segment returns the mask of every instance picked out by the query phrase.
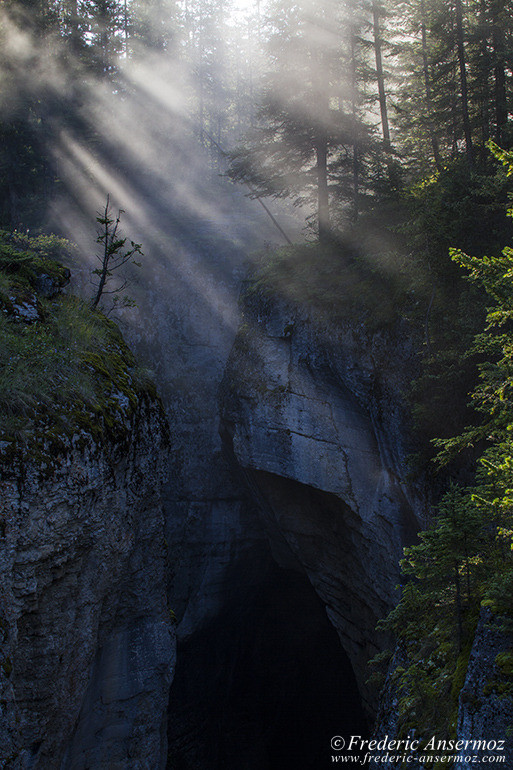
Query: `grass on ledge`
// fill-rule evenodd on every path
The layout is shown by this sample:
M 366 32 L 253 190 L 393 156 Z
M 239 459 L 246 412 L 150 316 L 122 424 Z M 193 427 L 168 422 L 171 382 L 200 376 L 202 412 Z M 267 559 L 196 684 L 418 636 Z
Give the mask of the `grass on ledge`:
M 61 293 L 51 299 L 37 297 L 41 320 L 29 323 L 16 319 L 10 309 L 12 299 L 29 296 L 34 303 L 39 275 L 50 276 L 62 285 L 67 272 L 53 257 L 53 252 L 65 242 L 48 236 L 32 238 L 0 232 L 0 440 L 29 439 L 37 430 L 46 431 L 50 425 L 67 434 L 83 429 L 95 436 L 114 435 L 124 432 L 123 422 L 135 406 L 142 392 L 155 392 L 146 371 L 137 366 L 116 325 L 79 298 Z

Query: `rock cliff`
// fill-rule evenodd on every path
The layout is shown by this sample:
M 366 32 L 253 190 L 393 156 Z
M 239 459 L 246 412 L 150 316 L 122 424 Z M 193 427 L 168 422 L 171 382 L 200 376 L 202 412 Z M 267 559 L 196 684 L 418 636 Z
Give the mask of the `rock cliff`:
M 156 405 L 143 401 L 133 417 L 127 446 L 103 446 L 84 434 L 70 437 L 68 444 L 51 456 L 52 470 L 42 474 L 41 459 L 21 456 L 13 463 L 1 462 L 1 515 L 0 568 L 2 587 L 2 640 L 0 762 L 4 767 L 65 768 L 126 768 L 129 756 L 132 767 L 162 767 L 166 733 L 161 729 L 170 681 L 173 647 L 165 594 L 165 558 L 162 509 L 159 491 L 162 474 L 163 419 Z
M 167 759 L 165 718 L 174 657 L 174 633 L 166 597 L 166 556 L 161 488 L 168 460 L 168 428 L 161 405 L 150 382 L 137 365 L 115 326 L 74 297 L 63 297 L 55 280 L 49 293 L 37 290 L 46 261 L 14 251 L 6 279 L 10 301 L 4 301 L 0 332 L 3 380 L 0 389 L 1 434 L 0 452 L 0 768 L 79 769 L 164 767 Z M 18 312 L 20 293 L 31 298 L 34 313 Z
M 292 558 L 302 568 L 323 603 L 353 666 L 364 702 L 372 714 L 376 701 L 365 685 L 367 660 L 377 651 L 380 641 L 375 631 L 376 623 L 394 604 L 402 546 L 412 540 L 422 518 L 424 501 L 420 492 L 407 482 L 408 417 L 404 410 L 404 389 L 414 369 L 414 353 L 405 333 L 369 333 L 359 324 L 328 325 L 274 297 L 250 290 L 245 295 L 242 325 L 227 366 L 223 389 L 223 429 L 226 443 L 260 507 L 261 519 L 278 562 Z
M 169 297 L 151 288 L 145 300 L 154 312 L 139 307 L 140 318 L 130 334 L 140 353 L 154 366 L 173 428 L 170 482 L 166 496 L 166 537 L 170 547 L 169 602 L 179 620 L 177 666 L 169 703 L 169 757 L 192 768 L 269 768 L 286 749 L 292 762 L 304 761 L 303 735 L 309 734 L 311 761 L 329 749 L 330 736 L 351 724 L 362 731 L 361 699 L 369 717 L 376 711 L 376 694 L 368 689 L 366 662 L 383 644 L 374 631 L 376 623 L 394 604 L 402 544 L 413 538 L 426 505 L 421 490 L 406 482 L 409 427 L 402 394 L 416 363 L 407 331 L 368 333 L 360 324 L 327 325 L 273 297 L 245 292 L 240 325 L 235 299 L 241 275 L 230 251 L 221 251 L 212 267 L 213 255 L 196 255 L 205 287 L 202 295 L 191 281 L 162 282 Z M 276 661 L 306 661 L 316 657 L 321 638 L 325 665 L 317 669 L 314 679 L 325 684 L 324 695 L 304 684 L 313 680 L 307 662 L 277 666 Z M 315 711 L 325 722 L 314 729 L 308 721 Z M 261 692 L 252 692 L 254 679 L 265 681 Z M 332 687 L 321 676 L 331 670 Z M 303 703 L 304 715 L 290 706 Z
M 122 351 L 110 364 L 99 349 L 82 357 L 87 369 L 103 381 L 96 415 L 74 404 L 64 409 L 66 431 L 39 424 L 39 440 L 20 449 L 7 441 L 1 445 L 0 571 L 4 588 L 1 624 L 0 758 L 7 766 L 69 769 L 165 767 L 169 748 L 170 764 L 200 770 L 264 770 L 315 765 L 329 755 L 334 734 L 368 734 L 379 696 L 367 683 L 367 661 L 386 644 L 374 627 L 395 603 L 402 547 L 413 540 L 427 509 L 426 490 L 408 478 L 411 431 L 404 395 L 417 363 L 409 329 L 404 324 L 371 331 L 358 320 L 329 322 L 324 315 L 247 285 L 239 311 L 235 300 L 241 276 L 234 252 L 223 258 L 198 254 L 191 273 L 201 275 L 201 289 L 183 276 L 171 282 L 157 269 L 137 310 L 130 338 L 155 370 L 173 428 L 167 457 L 164 418 L 151 389 L 136 390 Z M 18 303 L 4 304 L 15 325 L 44 326 L 49 308 L 34 295 L 29 313 Z M 473 729 L 475 697 L 460 703 L 461 734 Z M 394 732 L 394 692 L 388 693 L 387 731 Z M 177 615 L 177 672 L 167 699 L 174 663 L 174 619 Z M 203 257 L 212 270 L 200 270 Z
M 242 323 L 227 365 L 222 390 L 223 413 L 221 430 L 226 447 L 257 508 L 275 563 L 305 574 L 323 605 L 354 670 L 362 702 L 372 718 L 380 711 L 375 736 L 397 736 L 397 694 L 389 685 L 379 697 L 367 686 L 369 660 L 386 642 L 376 631 L 376 623 L 395 605 L 403 545 L 411 543 L 419 527 L 426 523 L 427 491 L 409 477 L 407 457 L 412 450 L 412 432 L 404 394 L 415 373 L 415 353 L 411 335 L 405 327 L 372 332 L 354 322 L 329 323 L 317 314 L 297 307 L 252 285 L 243 295 Z M 511 689 L 511 636 L 505 621 L 484 610 L 480 619 L 459 701 L 457 739 L 462 741 L 506 739 L 505 762 L 511 762 L 511 742 L 508 730 L 512 722 Z M 471 742 L 460 756 L 500 754 L 487 748 L 473 752 Z
M 451 757 L 455 757 L 455 766 L 474 764 L 497 764 L 508 768 L 513 765 L 513 743 L 511 739 L 511 727 L 513 723 L 513 713 L 511 647 L 511 618 L 493 611 L 488 607 L 483 607 L 481 611 L 459 693 L 453 734 L 449 737 L 431 734 L 417 741 L 416 750 L 406 751 L 410 756 L 408 766 L 415 770 L 426 767 L 428 758 L 436 755 L 446 757 L 440 762 L 447 763 Z M 399 723 L 398 703 L 401 697 L 394 682 L 393 675 L 396 668 L 406 663 L 404 656 L 396 650 L 385 685 L 381 694 L 379 712 L 375 725 L 374 738 L 385 743 L 385 748 L 375 752 L 380 767 L 391 770 L 397 767 L 397 762 L 387 761 L 387 756 L 399 753 L 390 750 L 386 742 L 398 737 Z M 408 737 L 410 741 L 415 739 L 417 731 L 411 730 Z M 408 736 L 402 735 L 403 741 Z M 442 708 L 448 704 L 440 704 Z
M 513 743 L 511 734 L 513 725 L 513 695 L 512 680 L 513 676 L 512 629 L 511 618 L 496 614 L 487 608 L 482 608 L 471 651 L 464 684 L 460 692 L 458 713 L 457 738 L 461 741 L 479 741 L 476 749 L 472 744 L 459 753 L 459 761 L 464 762 L 467 755 L 476 756 L 478 761 L 490 763 L 490 757 L 503 757 L 504 766 L 508 767 L 513 766 Z

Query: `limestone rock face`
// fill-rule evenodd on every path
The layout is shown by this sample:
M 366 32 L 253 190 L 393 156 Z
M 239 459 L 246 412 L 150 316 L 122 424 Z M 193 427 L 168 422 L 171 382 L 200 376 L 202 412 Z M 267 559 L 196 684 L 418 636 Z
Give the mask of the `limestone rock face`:
M 363 698 L 372 712 L 375 706 L 365 688 L 366 662 L 380 644 L 374 625 L 393 606 L 399 574 L 398 565 L 403 545 L 411 541 L 423 516 L 422 494 L 406 483 L 407 429 L 403 392 L 414 367 L 413 348 L 398 335 L 370 333 L 354 324 L 338 328 L 323 326 L 279 301 L 254 293 L 245 298 L 242 326 L 228 364 L 223 389 L 224 403 L 223 428 L 226 440 L 243 471 L 254 498 L 260 501 L 261 514 L 278 561 L 288 550 L 302 566 L 323 602 L 354 668 Z
M 513 721 L 513 700 L 511 690 L 511 674 L 505 674 L 500 665 L 501 655 L 508 655 L 508 672 L 511 671 L 512 644 L 511 635 L 511 620 L 494 614 L 488 609 L 482 609 L 471 652 L 464 684 L 460 692 L 459 701 L 457 734 L 458 740 L 487 742 L 487 746 L 471 744 L 460 752 L 461 762 L 468 755 L 477 756 L 479 761 L 490 762 L 490 757 L 505 757 L 503 767 L 513 767 L 513 742 L 510 734 Z M 503 739 L 503 750 L 491 744 L 499 739 Z M 505 685 L 508 691 L 503 692 Z
M 18 768 L 156 768 L 165 766 L 166 740 L 163 728 L 174 653 L 173 631 L 165 596 L 165 549 L 160 491 L 165 453 L 164 420 L 156 402 L 141 397 L 123 446 L 113 442 L 100 444 L 84 433 L 69 438 L 52 452 L 50 436 L 37 454 L 6 457 L 8 446 L 3 447 L 1 470 L 1 496 L 0 581 L 2 586 L 1 649 L 0 765 Z
M 411 752 L 413 758 L 407 764 L 414 770 L 420 770 L 425 767 L 429 749 L 436 754 L 455 757 L 455 766 L 464 766 L 474 764 L 498 764 L 503 767 L 513 767 L 513 744 L 510 727 L 513 722 L 513 701 L 511 690 L 511 621 L 506 617 L 494 614 L 489 608 L 482 608 L 474 638 L 463 685 L 459 695 L 456 736 L 451 739 L 453 748 L 438 735 L 428 735 L 422 740 L 419 752 Z M 378 740 L 398 738 L 398 705 L 400 697 L 393 679 L 393 672 L 397 666 L 405 666 L 406 660 L 397 649 L 380 699 L 380 706 L 373 737 Z M 386 750 L 375 752 L 380 759 L 379 766 L 389 770 L 394 770 L 397 764 L 385 761 Z M 500 665 L 502 655 L 506 665 L 506 672 Z

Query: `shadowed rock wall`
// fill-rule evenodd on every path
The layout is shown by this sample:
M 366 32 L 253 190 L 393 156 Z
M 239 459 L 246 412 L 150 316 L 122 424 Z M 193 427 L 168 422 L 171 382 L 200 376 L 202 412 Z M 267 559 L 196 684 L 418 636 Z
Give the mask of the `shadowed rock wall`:
M 23 457 L 1 463 L 1 507 L 0 570 L 2 589 L 1 656 L 0 765 L 16 768 L 93 768 L 159 768 L 166 760 L 166 739 L 163 725 L 174 654 L 173 634 L 166 602 L 162 501 L 160 494 L 165 453 L 163 416 L 156 403 L 142 399 L 132 417 L 127 443 L 101 445 L 85 434 L 72 437 L 53 454 L 50 442 L 46 448 L 53 467 L 45 472 L 40 457 Z
M 323 602 L 354 669 L 362 697 L 370 713 L 374 713 L 377 703 L 364 684 L 367 677 L 366 662 L 383 644 L 374 627 L 395 603 L 402 547 L 413 539 L 423 512 L 423 496 L 407 483 L 408 417 L 403 408 L 403 390 L 414 367 L 414 353 L 406 339 L 390 334 L 369 334 L 355 324 L 337 328 L 325 327 L 281 302 L 258 293 L 247 293 L 243 309 L 243 325 L 232 350 L 223 385 L 223 429 L 226 442 L 260 510 L 263 525 L 277 554 L 284 539 Z

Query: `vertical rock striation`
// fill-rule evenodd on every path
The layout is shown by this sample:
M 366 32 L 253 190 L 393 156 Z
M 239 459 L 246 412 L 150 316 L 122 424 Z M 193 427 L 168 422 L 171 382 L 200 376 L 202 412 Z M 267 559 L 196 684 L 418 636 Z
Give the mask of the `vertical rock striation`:
M 283 553 L 283 541 L 299 563 L 322 601 L 354 668 L 361 693 L 371 714 L 376 705 L 365 684 L 367 660 L 377 651 L 380 641 L 374 630 L 377 622 L 393 606 L 398 578 L 398 564 L 404 544 L 412 541 L 422 515 L 423 501 L 420 492 L 407 484 L 408 427 L 403 391 L 414 368 L 413 347 L 398 335 L 369 333 L 354 323 L 332 328 L 274 298 L 257 293 L 246 293 L 243 325 L 231 354 L 225 376 L 223 426 L 225 438 L 254 496 L 259 502 L 262 518 L 276 554 Z
M 1 767 L 30 768 L 156 768 L 165 766 L 166 746 L 164 721 L 173 660 L 173 634 L 165 597 L 165 551 L 160 490 L 164 469 L 166 429 L 160 405 L 149 396 L 139 396 L 137 408 L 126 410 L 123 438 L 102 441 L 83 430 L 65 437 L 50 433 L 31 449 L 20 452 L 4 441 L 0 463 L 1 503 L 0 573 L 2 589 L 1 642 L 0 763 Z

